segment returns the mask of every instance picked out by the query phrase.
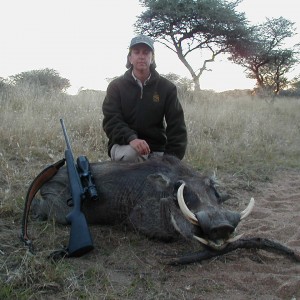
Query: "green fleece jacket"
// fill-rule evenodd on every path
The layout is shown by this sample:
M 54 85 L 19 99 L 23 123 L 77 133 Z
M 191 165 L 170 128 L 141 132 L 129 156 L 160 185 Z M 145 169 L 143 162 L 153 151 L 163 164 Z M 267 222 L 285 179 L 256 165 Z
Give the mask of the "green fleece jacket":
M 165 78 L 161 76 L 155 70 L 151 72 L 151 76 L 142 89 L 138 84 L 132 75 L 132 69 L 129 69 L 124 75 L 115 79 L 108 85 L 107 92 L 102 108 L 104 116 L 103 123 L 103 128 L 109 140 L 108 145 L 108 155 L 114 144 L 126 145 L 135 138 L 144 139 L 149 145 L 151 152 L 158 151 L 177 156 L 180 160 L 183 158 L 186 150 L 187 142 L 187 134 L 183 110 L 181 105 L 177 97 L 177 90 L 175 85 Z

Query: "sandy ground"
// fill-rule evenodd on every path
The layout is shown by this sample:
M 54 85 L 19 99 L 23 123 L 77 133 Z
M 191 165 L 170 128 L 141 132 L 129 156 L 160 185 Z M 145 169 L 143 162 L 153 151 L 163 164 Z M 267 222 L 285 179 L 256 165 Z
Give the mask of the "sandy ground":
M 164 243 L 148 239 L 136 233 L 120 230 L 120 227 L 92 226 L 91 231 L 96 249 L 80 258 L 75 258 L 67 260 L 72 269 L 72 278 L 65 278 L 63 285 L 54 281 L 36 287 L 36 296 L 32 295 L 31 299 L 70 299 L 214 299 L 244 299 L 282 299 L 293 300 L 300 299 L 300 263 L 295 262 L 284 256 L 261 250 L 248 250 L 240 249 L 223 256 L 197 263 L 181 266 L 170 266 L 165 264 L 168 259 L 168 255 L 174 255 L 190 251 L 194 252 L 199 246 L 183 241 L 172 243 Z M 252 196 L 257 201 L 254 210 L 250 216 L 239 225 L 238 232 L 245 233 L 245 237 L 260 237 L 275 240 L 287 246 L 300 253 L 300 171 L 289 171 L 279 171 L 270 181 L 249 184 L 233 178 L 225 178 L 229 188 L 229 193 L 234 197 L 226 204 L 239 211 L 243 210 Z M 19 233 L 19 224 L 12 224 L 10 219 L 1 219 L 2 229 L 1 234 L 5 241 L 1 249 L 3 254 L 14 251 L 18 253 L 25 251 L 23 246 L 16 240 Z M 57 227 L 55 231 L 56 239 L 53 244 L 68 240 L 69 229 Z M 40 235 L 36 243 L 38 248 L 48 248 L 47 236 Z M 14 274 L 14 270 L 10 270 L 5 267 L 5 271 L 8 275 L 3 277 L 6 281 L 9 274 Z M 9 268 L 13 266 L 7 259 L 14 259 L 6 257 L 6 266 Z M 40 256 L 46 256 L 46 250 Z

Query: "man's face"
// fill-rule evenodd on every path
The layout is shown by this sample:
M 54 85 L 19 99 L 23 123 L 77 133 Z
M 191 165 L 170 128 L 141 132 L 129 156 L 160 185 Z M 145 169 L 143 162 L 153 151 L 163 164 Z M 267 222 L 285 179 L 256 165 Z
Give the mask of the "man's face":
M 133 65 L 133 69 L 141 72 L 148 71 L 153 60 L 153 53 L 151 49 L 151 48 L 144 44 L 136 44 L 131 50 L 131 52 L 129 58 L 130 63 Z

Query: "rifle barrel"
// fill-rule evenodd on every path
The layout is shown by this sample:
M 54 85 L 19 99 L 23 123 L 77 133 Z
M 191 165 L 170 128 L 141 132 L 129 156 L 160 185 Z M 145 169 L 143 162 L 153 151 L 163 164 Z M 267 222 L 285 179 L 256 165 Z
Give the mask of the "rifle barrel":
M 69 140 L 66 129 L 64 122 L 64 121 L 61 117 L 60 121 L 63 131 L 63 132 L 65 139 L 67 147 L 72 152 L 71 146 Z

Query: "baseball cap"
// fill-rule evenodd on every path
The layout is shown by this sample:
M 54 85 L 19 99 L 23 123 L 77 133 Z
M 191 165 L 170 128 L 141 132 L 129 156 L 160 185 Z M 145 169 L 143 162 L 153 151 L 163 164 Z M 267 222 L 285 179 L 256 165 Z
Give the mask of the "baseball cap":
M 154 51 L 154 42 L 150 37 L 143 35 L 139 35 L 131 39 L 130 47 L 128 48 L 131 48 L 136 45 L 142 43 L 147 45 L 148 46 Z

